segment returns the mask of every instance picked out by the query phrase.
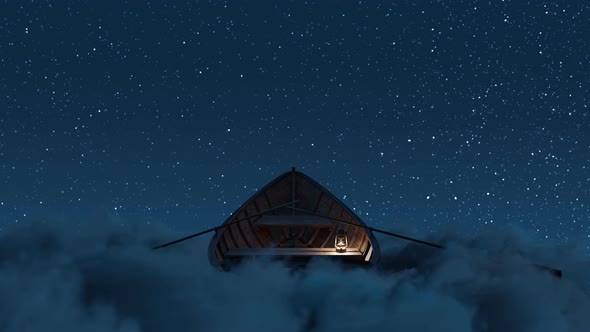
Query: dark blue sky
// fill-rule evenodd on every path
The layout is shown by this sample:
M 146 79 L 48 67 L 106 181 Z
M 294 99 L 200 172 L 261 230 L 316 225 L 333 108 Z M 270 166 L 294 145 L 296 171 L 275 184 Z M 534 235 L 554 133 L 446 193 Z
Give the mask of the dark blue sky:
M 411 228 L 423 235 L 452 226 L 473 234 L 516 225 L 553 244 L 576 243 L 590 251 L 590 7 L 585 1 L 407 1 L 395 3 L 375 1 L 251 1 L 171 3 L 167 1 L 13 1 L 0 3 L 0 229 L 23 223 L 32 227 L 42 221 L 88 219 L 120 218 L 121 223 L 164 222 L 180 230 L 195 231 L 219 224 L 258 188 L 294 166 L 318 181 L 355 209 L 368 224 L 391 230 Z

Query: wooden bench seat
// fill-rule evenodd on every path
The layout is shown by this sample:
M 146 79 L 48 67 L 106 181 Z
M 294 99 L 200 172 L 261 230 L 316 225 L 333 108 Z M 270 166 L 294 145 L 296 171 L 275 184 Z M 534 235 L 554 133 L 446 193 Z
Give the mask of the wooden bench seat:
M 241 248 L 237 249 L 229 249 L 224 255 L 229 257 L 250 256 L 362 256 L 361 252 L 354 248 L 348 248 L 346 252 L 337 252 L 332 248 Z

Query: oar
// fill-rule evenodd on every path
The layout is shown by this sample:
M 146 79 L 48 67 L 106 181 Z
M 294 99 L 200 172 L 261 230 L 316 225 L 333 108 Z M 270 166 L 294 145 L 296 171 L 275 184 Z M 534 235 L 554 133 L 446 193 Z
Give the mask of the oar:
M 391 236 L 417 243 L 440 249 L 444 249 L 444 246 L 437 244 L 413 238 L 391 232 L 364 225 L 361 225 L 345 220 L 322 215 L 309 211 L 303 209 L 297 208 L 291 206 L 287 206 L 287 208 L 304 213 L 327 219 L 334 221 L 359 227 L 369 230 L 373 232 L 380 233 Z M 551 273 L 558 278 L 562 278 L 562 271 L 558 269 L 538 264 L 531 264 L 540 269 L 546 270 Z
M 318 214 L 313 212 L 298 208 L 287 206 L 287 208 L 297 211 L 312 215 L 323 218 L 338 222 L 347 224 L 363 228 L 375 232 L 384 234 L 395 237 L 414 242 L 441 249 L 444 248 L 443 246 L 438 244 L 432 243 L 417 239 L 394 233 L 388 231 L 377 229 L 372 227 L 351 222 L 343 219 L 335 218 Z
M 219 226 L 190 235 L 170 242 L 166 243 L 153 247 L 154 250 L 170 246 L 184 241 L 193 238 L 200 236 L 219 229 L 224 228 L 248 219 L 271 212 L 280 208 L 287 207 L 292 204 L 297 202 L 298 200 L 279 205 L 270 209 L 251 215 L 247 217 L 232 221 L 226 224 L 223 224 Z
M 342 219 L 322 215 L 292 206 L 296 201 L 292 201 L 258 213 L 215 227 L 163 244 L 153 247 L 154 250 L 170 246 L 184 241 L 193 238 L 206 234 L 219 229 L 224 228 L 248 219 L 265 214 L 284 207 L 297 211 L 322 218 L 328 219 L 332 221 L 347 224 L 374 232 L 383 234 L 421 244 L 440 249 L 444 249 L 444 246 L 437 244 L 413 238 L 387 231 L 368 226 L 355 223 Z M 553 268 L 538 264 L 532 264 L 536 267 L 548 271 L 558 278 L 562 278 L 562 271 L 558 269 Z

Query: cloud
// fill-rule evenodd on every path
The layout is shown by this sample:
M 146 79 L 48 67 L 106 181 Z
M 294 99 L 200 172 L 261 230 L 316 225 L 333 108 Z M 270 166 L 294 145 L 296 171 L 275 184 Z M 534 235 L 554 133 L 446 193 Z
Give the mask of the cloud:
M 74 228 L 63 222 L 29 228 L 24 227 L 3 234 L 0 241 L 0 331 L 199 331 L 458 331 L 503 331 L 587 331 L 590 324 L 590 270 L 588 261 L 576 256 L 571 248 L 549 248 L 537 245 L 522 232 L 492 233 L 476 238 L 464 238 L 451 231 L 432 241 L 444 243 L 447 249 L 440 250 L 382 237 L 383 257 L 379 267 L 370 269 L 349 269 L 330 262 L 314 261 L 304 270 L 292 271 L 281 263 L 264 261 L 249 261 L 228 274 L 212 269 L 207 260 L 208 236 L 156 251 L 149 249 L 154 245 L 183 235 L 160 226 L 121 225 L 108 222 L 80 224 Z M 561 280 L 532 266 L 532 262 L 562 267 L 565 275 Z

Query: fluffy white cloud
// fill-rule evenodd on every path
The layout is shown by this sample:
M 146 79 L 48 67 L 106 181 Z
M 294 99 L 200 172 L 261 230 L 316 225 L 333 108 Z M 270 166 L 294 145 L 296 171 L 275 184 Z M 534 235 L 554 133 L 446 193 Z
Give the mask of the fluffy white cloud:
M 252 331 L 485 331 L 586 331 L 590 323 L 590 269 L 587 263 L 579 263 L 573 255 L 559 251 L 518 245 L 526 241 L 519 235 L 491 235 L 477 239 L 463 239 L 454 235 L 438 239 L 448 244 L 445 250 L 431 249 L 391 239 L 382 239 L 383 257 L 380 267 L 372 269 L 348 269 L 326 262 L 313 262 L 304 270 L 292 271 L 278 262 L 252 261 L 228 273 L 219 272 L 209 265 L 206 253 L 207 237 L 157 251 L 149 249 L 154 245 L 174 238 L 179 235 L 152 225 L 148 231 L 106 223 L 85 225 L 75 231 L 60 223 L 33 229 L 24 228 L 2 235 L 0 243 L 0 330 L 5 331 Z M 556 263 L 557 256 L 559 265 L 565 269 L 562 280 L 532 267 L 531 262 Z

